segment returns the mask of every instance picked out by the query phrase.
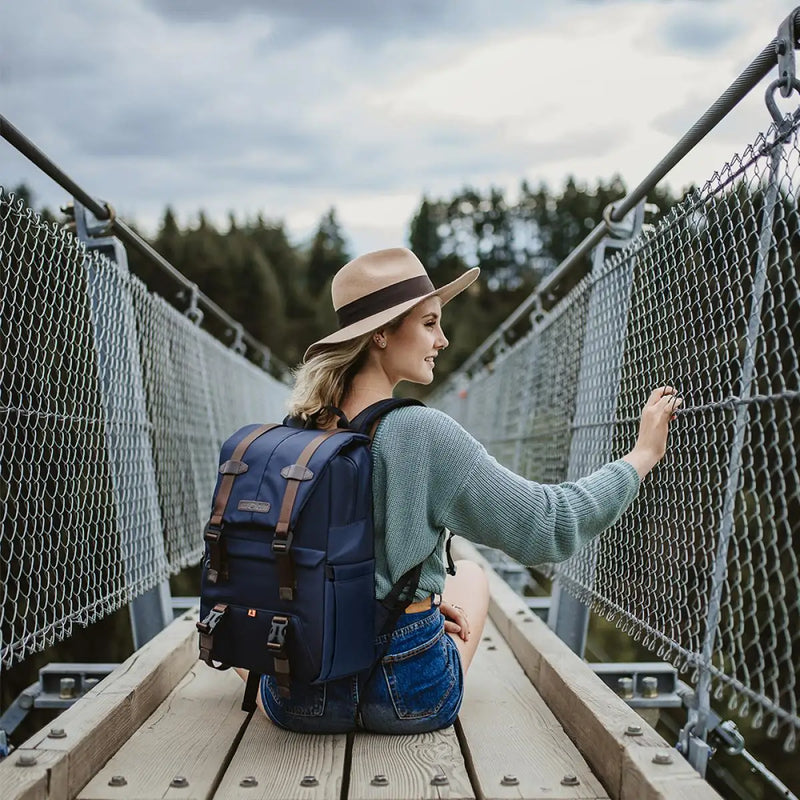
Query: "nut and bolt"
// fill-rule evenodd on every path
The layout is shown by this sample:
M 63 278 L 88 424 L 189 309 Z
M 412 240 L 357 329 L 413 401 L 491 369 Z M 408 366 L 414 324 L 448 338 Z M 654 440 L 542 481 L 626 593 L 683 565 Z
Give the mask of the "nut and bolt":
M 52 727 L 49 732 L 47 736 L 52 739 L 59 739 L 66 738 L 67 734 L 63 728 Z
M 449 785 L 449 781 L 446 775 L 442 773 L 437 774 L 432 778 L 431 783 L 432 786 L 442 786 Z
M 388 778 L 383 774 L 376 774 L 371 781 L 371 785 L 376 786 L 387 786 L 389 782 Z
M 186 777 L 182 776 L 175 776 L 170 783 L 170 787 L 177 788 L 183 788 L 188 787 L 189 783 Z
M 660 765 L 668 765 L 673 763 L 673 759 L 669 752 L 665 751 L 659 751 L 653 756 L 652 763 Z
M 515 786 L 519 785 L 519 780 L 514 774 L 508 774 L 504 775 L 501 781 L 501 785 L 506 786 Z
M 565 786 L 576 786 L 580 784 L 580 782 L 576 775 L 569 773 L 561 779 L 560 783 Z
M 95 678 L 86 678 L 84 681 L 84 691 L 87 692 L 94 688 L 99 682 L 99 679 Z
M 62 699 L 71 699 L 75 697 L 75 679 L 70 677 L 60 678 L 60 684 L 59 697 Z
M 241 780 L 239 784 L 241 787 L 248 788 L 254 787 L 258 785 L 258 782 L 255 776 L 246 776 Z
M 658 687 L 656 677 L 643 677 L 641 682 L 642 688 L 642 696 L 646 698 L 654 698 L 658 697 Z
M 15 763 L 18 767 L 29 767 L 33 766 L 37 764 L 37 758 L 34 754 L 30 753 L 24 753 L 19 755 Z
M 625 735 L 630 736 L 639 736 L 643 735 L 643 731 L 641 725 L 636 724 L 632 724 L 627 726 L 625 731 Z
M 617 680 L 617 692 L 622 698 L 629 699 L 633 698 L 634 694 L 633 689 L 633 680 L 629 677 L 622 677 Z
M 306 787 L 314 787 L 319 785 L 318 781 L 314 775 L 307 775 L 303 777 L 300 783 L 301 786 Z
M 108 782 L 108 785 L 114 787 L 121 787 L 127 785 L 127 781 L 125 777 L 121 775 L 113 775 Z

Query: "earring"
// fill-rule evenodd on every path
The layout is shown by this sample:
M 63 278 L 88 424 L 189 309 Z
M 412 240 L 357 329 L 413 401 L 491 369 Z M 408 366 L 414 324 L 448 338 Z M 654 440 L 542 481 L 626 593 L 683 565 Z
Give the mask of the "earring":
M 385 348 L 386 346 L 386 342 L 384 339 L 380 339 L 376 337 L 375 341 L 380 348 Z

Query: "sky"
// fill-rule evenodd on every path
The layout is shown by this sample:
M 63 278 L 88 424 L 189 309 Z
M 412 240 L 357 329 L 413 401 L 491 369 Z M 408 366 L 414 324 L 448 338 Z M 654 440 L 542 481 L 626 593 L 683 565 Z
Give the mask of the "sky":
M 168 204 L 186 226 L 202 211 L 223 228 L 231 212 L 240 220 L 259 214 L 285 223 L 294 243 L 306 242 L 326 209 L 335 206 L 352 254 L 407 243 L 409 223 L 423 196 L 448 198 L 464 186 L 503 188 L 512 199 L 522 179 L 559 188 L 568 174 L 590 183 L 619 174 L 632 189 L 770 41 L 795 3 L 773 0 L 462 0 L 57 0 L 5 0 L 0 11 L 0 112 L 94 197 L 110 201 L 122 217 L 152 234 Z M 769 125 L 763 93 L 773 73 L 666 179 L 675 190 L 703 182 Z M 0 185 L 8 189 L 24 182 L 34 190 L 36 204 L 57 208 L 69 197 L 0 139 Z M 792 98 L 778 103 L 785 110 L 793 109 Z

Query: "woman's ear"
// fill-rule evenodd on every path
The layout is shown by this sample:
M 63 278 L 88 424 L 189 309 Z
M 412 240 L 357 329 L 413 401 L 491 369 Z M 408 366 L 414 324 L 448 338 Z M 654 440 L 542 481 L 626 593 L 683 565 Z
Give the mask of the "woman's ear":
M 377 329 L 373 334 L 373 340 L 377 345 L 378 347 L 382 349 L 386 347 L 385 328 Z

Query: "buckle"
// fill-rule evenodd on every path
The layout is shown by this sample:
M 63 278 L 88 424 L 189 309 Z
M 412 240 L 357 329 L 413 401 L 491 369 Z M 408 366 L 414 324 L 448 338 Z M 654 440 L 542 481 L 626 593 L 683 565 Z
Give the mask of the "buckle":
M 290 619 L 285 616 L 273 616 L 269 633 L 267 639 L 267 647 L 269 651 L 280 654 L 283 653 L 286 639 L 286 634 Z
M 292 545 L 293 537 L 293 533 L 290 529 L 285 536 L 280 538 L 276 535 L 273 539 L 272 544 L 272 552 L 279 555 L 287 555 Z
M 222 528 L 219 526 L 213 525 L 209 522 L 206 526 L 204 533 L 204 539 L 211 543 L 216 543 L 220 540 L 222 533 Z
M 217 604 L 209 613 L 205 619 L 196 623 L 196 627 L 199 632 L 205 634 L 212 634 L 215 629 L 224 616 L 227 610 L 227 604 Z

